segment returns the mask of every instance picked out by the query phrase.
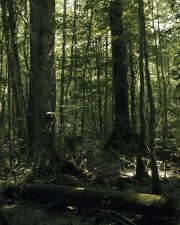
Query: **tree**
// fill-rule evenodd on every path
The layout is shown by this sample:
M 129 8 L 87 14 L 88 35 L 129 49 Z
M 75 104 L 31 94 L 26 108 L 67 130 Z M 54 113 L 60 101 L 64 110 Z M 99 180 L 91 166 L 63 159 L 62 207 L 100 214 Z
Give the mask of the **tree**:
M 65 126 L 64 104 L 64 100 L 65 78 L 66 60 L 66 33 L 67 25 L 66 18 L 67 14 L 66 10 L 67 6 L 67 2 L 68 1 L 64 0 L 63 5 L 64 10 L 63 15 L 63 32 L 62 39 L 63 37 L 62 50 L 62 61 L 60 81 L 60 129 L 59 127 L 60 135 L 60 144 L 61 152 L 62 154 L 64 148 L 64 144 Z
M 139 0 L 139 9 L 140 29 L 141 27 L 140 32 L 142 36 L 143 41 L 145 68 L 145 70 L 147 85 L 148 96 L 150 108 L 149 128 L 149 136 L 150 136 L 149 140 L 150 158 L 151 162 L 152 180 L 152 192 L 155 194 L 159 194 L 162 192 L 161 187 L 156 160 L 155 151 L 155 108 L 153 94 L 152 89 L 150 72 L 149 67 L 149 62 L 148 51 L 147 47 L 148 47 L 147 41 L 146 30 L 145 20 L 144 9 L 144 2 L 143 0 Z
M 15 2 L 13 1 L 6 1 L 2 0 L 1 2 L 2 14 L 3 30 L 4 30 L 6 46 L 6 52 L 8 64 L 8 72 L 12 88 L 14 105 L 15 105 L 15 114 L 16 130 L 18 138 L 17 137 L 18 143 L 26 143 L 26 127 L 27 129 L 26 122 L 26 116 L 25 103 L 23 97 L 23 90 L 22 85 L 20 68 L 19 55 L 17 42 L 16 31 L 17 27 L 15 17 L 15 12 L 14 8 L 15 6 Z
M 145 145 L 145 133 L 146 129 L 145 125 L 144 108 L 144 61 L 143 63 L 144 57 L 144 42 L 143 37 L 144 39 L 143 32 L 142 15 L 141 10 L 140 3 L 139 6 L 139 18 L 140 36 L 140 44 L 139 63 L 140 82 L 139 107 L 139 115 L 140 127 L 140 131 L 139 136 L 137 149 L 136 164 L 136 177 L 139 178 L 144 178 L 145 176 L 145 168 L 142 157 L 143 157 Z
M 112 148 L 121 151 L 127 150 L 129 145 L 130 131 L 129 113 L 128 102 L 128 88 L 127 75 L 126 54 L 126 50 L 124 38 L 123 33 L 123 20 L 122 16 L 123 12 L 123 4 L 121 0 L 114 0 L 116 1 L 111 1 L 110 6 L 110 25 L 112 40 L 112 61 L 113 66 L 112 70 L 113 78 L 114 96 L 115 96 L 114 102 L 115 106 L 114 125 L 113 131 L 107 145 L 108 148 Z
M 164 147 L 166 148 L 167 144 L 168 127 L 167 109 L 167 85 L 165 75 L 163 62 L 162 43 L 162 39 L 160 31 L 160 21 L 158 13 L 159 13 L 158 8 L 158 4 L 156 0 L 157 9 L 158 21 L 158 36 L 159 46 L 159 50 L 160 64 L 161 72 L 163 87 L 163 118 L 162 135 L 162 139 Z
M 55 149 L 55 113 L 56 91 L 55 71 L 54 58 L 54 39 L 55 19 L 54 15 L 55 11 L 55 1 L 43 0 L 31 0 L 30 3 L 30 73 L 29 94 L 28 111 L 29 133 L 29 141 L 30 147 L 29 152 L 29 156 L 33 157 L 38 149 L 38 147 L 45 149 L 45 152 L 48 153 L 50 162 L 52 165 L 57 156 Z
M 136 93 L 135 87 L 136 89 L 135 85 L 135 81 L 136 79 L 134 69 L 134 64 L 133 51 L 132 40 L 130 40 L 129 49 L 129 60 L 130 74 L 131 80 L 130 78 L 131 83 L 130 90 L 131 102 L 130 100 L 131 110 L 131 124 L 132 134 L 135 135 L 137 133 L 136 128 L 136 121 L 137 123 L 136 114 L 135 97 L 135 91 Z

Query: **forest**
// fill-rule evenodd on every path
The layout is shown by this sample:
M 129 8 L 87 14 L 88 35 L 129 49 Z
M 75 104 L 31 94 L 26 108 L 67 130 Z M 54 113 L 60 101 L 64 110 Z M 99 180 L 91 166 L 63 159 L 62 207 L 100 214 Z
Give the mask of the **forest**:
M 0 0 L 0 161 L 0 224 L 5 225 L 162 225 L 180 225 L 180 76 L 180 51 L 179 47 L 180 27 L 180 0 L 53 0 Z

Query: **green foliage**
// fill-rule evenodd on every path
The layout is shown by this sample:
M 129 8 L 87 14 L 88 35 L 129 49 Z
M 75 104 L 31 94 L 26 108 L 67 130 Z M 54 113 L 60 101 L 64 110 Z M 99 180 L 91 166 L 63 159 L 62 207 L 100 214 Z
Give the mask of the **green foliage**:
M 112 82 L 112 72 L 111 39 L 109 24 L 109 1 L 96 0 L 80 1 L 73 0 L 67 2 L 66 29 L 66 45 L 65 49 L 66 53 L 65 65 L 62 66 L 63 24 L 63 2 L 56 1 L 55 26 L 56 40 L 55 45 L 56 93 L 56 108 L 55 117 L 52 123 L 54 123 L 56 128 L 56 139 L 59 146 L 60 118 L 60 109 L 61 79 L 60 75 L 63 67 L 65 68 L 64 93 L 64 124 L 65 128 L 64 135 L 69 134 L 84 134 L 85 141 L 82 146 L 82 151 L 85 158 L 89 164 L 94 161 L 98 161 L 101 157 L 104 141 L 106 141 L 112 131 L 114 120 L 114 100 Z M 152 85 L 156 109 L 156 137 L 163 140 L 164 118 L 165 117 L 164 106 L 165 99 L 164 92 L 164 85 L 166 86 L 167 114 L 167 132 L 166 137 L 167 147 L 171 145 L 171 139 L 176 140 L 172 147 L 178 149 L 180 144 L 179 133 L 180 133 L 179 120 L 179 57 L 180 53 L 178 49 L 179 41 L 179 11 L 178 13 L 179 2 L 175 0 L 165 1 L 145 1 L 145 8 L 146 26 L 148 43 L 149 65 L 151 73 Z M 18 122 L 15 116 L 17 112 L 15 105 L 15 92 L 12 86 L 12 78 L 10 75 L 11 65 L 8 65 L 8 57 L 12 56 L 12 46 L 7 46 L 12 37 L 9 32 L 9 41 L 5 37 L 5 26 L 0 19 L 0 119 L 0 141 L 5 142 L 6 150 L 0 149 L 5 160 L 1 159 L 1 167 L 8 163 L 8 161 L 13 161 L 11 155 L 22 162 L 22 155 L 26 155 L 28 148 L 28 143 L 22 146 L 18 136 Z M 15 42 L 17 43 L 20 68 L 20 72 L 22 83 L 22 92 L 25 118 L 29 116 L 27 112 L 29 99 L 30 51 L 30 32 L 31 28 L 30 19 L 30 9 L 29 2 L 14 0 L 15 28 Z M 137 122 L 136 127 L 137 133 L 139 130 L 139 117 L 138 113 L 139 101 L 139 45 L 138 0 L 131 1 L 122 1 L 124 26 L 124 32 L 127 50 L 132 42 L 135 78 L 135 103 Z M 43 159 L 45 162 L 48 154 L 44 150 L 41 142 L 42 138 L 37 145 L 35 150 L 35 158 L 39 161 Z M 147 100 L 147 92 L 145 87 L 145 113 L 146 125 L 149 125 L 149 104 Z M 3 12 L 8 17 L 8 10 L 3 11 L 1 2 L 0 15 L 3 19 Z M 129 51 L 127 51 L 126 63 L 129 67 Z M 146 139 L 148 144 L 148 133 L 146 133 Z M 19 154 L 21 147 L 25 150 Z M 129 88 L 131 82 L 129 73 Z M 162 71 L 164 74 L 164 82 L 163 80 Z M 58 151 L 61 147 L 57 146 Z

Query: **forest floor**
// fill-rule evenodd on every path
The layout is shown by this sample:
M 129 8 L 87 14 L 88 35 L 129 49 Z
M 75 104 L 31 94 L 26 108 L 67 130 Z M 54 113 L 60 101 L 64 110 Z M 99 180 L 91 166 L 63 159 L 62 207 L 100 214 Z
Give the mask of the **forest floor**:
M 58 184 L 63 184 L 73 186 L 103 188 L 120 191 L 125 190 L 132 190 L 141 193 L 151 193 L 151 181 L 150 176 L 142 180 L 137 180 L 134 175 L 134 163 L 132 159 L 128 160 L 124 158 L 121 162 L 117 161 L 112 163 L 101 163 L 90 168 L 92 176 L 88 179 L 80 178 L 70 174 L 58 174 L 58 171 L 52 173 L 47 169 L 39 167 L 33 170 L 20 164 L 14 171 L 10 171 L 8 176 L 1 171 L 1 186 L 4 186 L 10 182 L 13 183 L 33 182 L 51 184 L 53 183 Z M 93 209 L 89 210 L 85 209 L 80 209 L 76 207 L 69 207 L 56 210 L 52 210 L 50 206 L 27 201 L 17 201 L 13 199 L 5 199 L 1 198 L 0 211 L 0 225 L 115 225 L 120 223 L 114 222 L 113 217 L 107 210 Z M 180 210 L 180 171 L 179 162 L 175 164 L 173 163 L 166 164 L 166 173 L 164 170 L 164 164 L 159 160 L 160 175 L 163 191 L 167 195 L 171 198 L 176 199 L 178 206 L 177 206 Z M 153 219 L 146 216 L 118 212 L 130 222 L 139 225 L 180 225 L 180 219 L 158 218 Z

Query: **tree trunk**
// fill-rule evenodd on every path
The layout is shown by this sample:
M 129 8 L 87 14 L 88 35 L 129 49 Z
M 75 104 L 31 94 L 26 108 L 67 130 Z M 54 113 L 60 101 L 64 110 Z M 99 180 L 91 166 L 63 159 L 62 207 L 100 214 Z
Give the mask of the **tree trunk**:
M 136 117 L 135 100 L 135 80 L 134 65 L 133 54 L 133 50 L 132 41 L 130 41 L 129 50 L 129 54 L 130 60 L 129 58 L 130 64 L 130 68 L 131 84 L 130 89 L 131 103 L 130 101 L 131 109 L 131 127 L 133 136 L 135 133 L 136 135 Z
M 100 55 L 100 45 L 101 43 L 99 39 L 97 37 L 96 42 L 96 60 L 97 76 L 97 85 L 98 101 L 98 112 L 99 116 L 98 114 L 99 129 L 98 133 L 99 138 L 102 138 L 103 136 L 103 129 L 102 124 L 103 126 L 102 117 L 102 104 L 101 87 L 101 63 L 99 53 Z
M 66 19 L 67 9 L 66 11 L 67 6 L 67 2 L 68 1 L 64 0 L 63 6 L 64 10 L 63 15 L 63 36 L 62 53 L 62 59 L 61 70 L 60 87 L 60 125 L 59 129 L 60 143 L 60 149 L 62 157 L 64 157 L 64 145 L 65 127 L 65 123 L 64 106 L 64 98 L 65 82 L 65 78 L 66 60 L 66 32 L 67 26 Z
M 112 54 L 113 66 L 112 70 L 113 78 L 113 82 L 115 102 L 115 117 L 114 128 L 111 136 L 107 144 L 106 148 L 110 149 L 111 148 L 118 150 L 119 152 L 123 151 L 127 151 L 129 147 L 130 129 L 129 115 L 128 100 L 128 89 L 127 74 L 126 55 L 125 57 L 126 51 L 123 33 L 123 18 L 122 20 L 123 9 L 122 11 L 123 4 L 121 0 L 115 0 L 110 2 L 110 26 L 112 38 Z
M 92 125 L 92 131 L 93 135 L 98 136 L 97 122 L 96 119 L 95 112 L 94 108 L 95 108 L 93 103 L 94 103 L 93 99 L 94 100 L 93 92 L 92 83 L 92 75 L 90 72 L 89 82 L 90 86 L 89 87 L 89 92 L 90 92 L 89 96 L 91 108 Z
M 88 33 L 86 49 L 84 57 L 84 66 L 83 70 L 82 85 L 82 100 L 83 104 L 82 107 L 82 111 L 81 128 L 81 134 L 82 138 L 84 136 L 85 120 L 85 114 L 86 102 L 86 98 L 85 93 L 86 95 L 86 89 L 85 82 L 87 69 L 89 58 L 89 52 L 90 44 L 92 33 L 92 21 L 94 14 L 93 10 L 91 9 L 89 9 L 90 12 L 88 28 L 89 28 Z
M 1 107 L 0 112 L 0 130 L 4 129 L 3 123 L 4 121 L 5 112 L 6 104 L 5 97 L 7 82 L 3 85 L 2 81 L 3 77 L 3 73 L 4 75 L 5 73 L 3 69 L 3 63 L 4 65 L 3 55 L 4 54 L 3 47 L 3 37 L 1 38 L 0 47 L 0 52 L 1 50 L 0 57 L 0 75 L 1 73 L 0 80 L 0 103 Z
M 77 54 L 78 54 L 76 46 L 77 46 L 77 20 L 78 4 L 78 0 L 74 0 L 73 7 L 74 7 L 73 16 L 73 25 L 72 30 L 71 49 L 71 57 L 69 73 L 68 81 L 67 85 L 66 92 L 65 96 L 68 96 L 69 88 L 72 81 L 73 81 L 73 94 L 69 97 L 72 98 L 73 110 L 73 134 L 77 134 L 78 130 L 78 122 L 77 124 L 78 115 L 77 110 L 79 109 L 75 106 L 77 106 L 77 96 L 78 88 L 77 81 L 78 77 L 77 62 Z
M 138 140 L 138 144 L 136 160 L 136 177 L 141 179 L 145 177 L 145 167 L 143 163 L 143 157 L 145 145 L 145 135 L 146 131 L 144 113 L 144 65 L 143 61 L 144 57 L 144 44 L 143 37 L 144 39 L 143 32 L 142 19 L 140 3 L 139 5 L 139 18 L 140 36 L 140 48 L 139 63 L 140 81 L 140 87 L 139 106 L 139 113 L 140 127 L 140 131 Z
M 158 50 L 158 41 L 156 32 L 155 23 L 155 19 L 157 15 L 154 15 L 154 10 L 155 10 L 154 6 L 154 2 L 152 0 L 152 19 L 154 34 L 155 50 L 155 54 L 156 70 L 157 77 L 158 89 L 158 110 L 156 117 L 157 122 L 156 123 L 156 127 L 157 127 L 160 121 L 160 117 L 162 109 L 162 94 L 161 81 L 159 68 L 159 64 L 158 57 L 159 59 Z
M 156 160 L 155 151 L 154 146 L 155 148 L 155 107 L 153 95 L 152 90 L 150 73 L 149 68 L 148 50 L 147 47 L 148 47 L 147 40 L 145 23 L 144 6 L 144 2 L 145 1 L 141 0 L 139 2 L 139 7 L 140 21 L 142 29 L 143 38 L 144 42 L 144 53 L 145 65 L 145 69 L 147 84 L 148 97 L 150 106 L 150 112 L 149 129 L 150 141 L 149 145 L 150 153 L 151 164 L 152 178 L 152 193 L 156 194 L 160 194 L 162 191 L 159 176 Z
M 157 8 L 158 24 L 158 32 L 159 48 L 160 63 L 162 79 L 163 87 L 163 118 L 162 135 L 163 147 L 166 148 L 167 146 L 167 139 L 168 129 L 168 125 L 167 108 L 167 84 L 164 72 L 163 58 L 162 47 L 162 39 L 160 31 L 160 24 L 159 17 L 158 4 L 156 0 Z
M 135 214 L 144 214 L 156 216 L 173 217 L 177 214 L 176 213 L 174 203 L 171 199 L 161 196 L 149 194 L 142 194 L 134 192 L 122 192 L 83 188 L 81 187 L 72 187 L 60 185 L 31 184 L 26 184 L 22 186 L 11 185 L 5 188 L 2 194 L 6 197 L 13 197 L 22 200 L 29 200 L 42 203 L 52 203 L 50 204 L 57 207 L 70 206 L 75 206 L 85 208 L 90 208 L 109 209 L 129 212 Z
M 50 162 L 51 163 L 56 160 L 57 155 L 55 149 L 55 142 L 54 115 L 55 111 L 56 91 L 55 75 L 54 54 L 54 38 L 55 20 L 54 16 L 55 14 L 55 0 L 31 0 L 30 3 L 30 72 L 29 95 L 28 109 L 29 129 L 29 137 L 30 149 L 29 154 L 31 157 L 35 156 L 35 150 L 45 149 L 46 153 L 48 153 Z
M 103 122 L 104 128 L 104 138 L 107 138 L 108 133 L 109 129 L 109 120 L 108 116 L 110 117 L 110 115 L 108 115 L 108 109 L 109 98 L 108 81 L 108 70 L 109 66 L 108 65 L 109 61 L 108 46 L 109 48 L 108 39 L 108 33 L 106 36 L 105 42 L 106 40 L 105 45 L 105 60 L 104 65 L 105 69 L 104 67 L 105 73 L 104 71 L 105 75 L 104 74 L 105 78 L 105 86 L 104 90 L 105 88 L 104 99 L 104 114 L 103 112 L 104 118 L 104 124 Z
M 0 75 L 1 73 L 0 80 L 0 103 L 1 107 L 0 112 L 0 130 L 3 130 L 4 128 L 3 124 L 4 120 L 5 112 L 6 105 L 5 96 L 6 90 L 5 92 L 7 83 L 3 85 L 2 81 L 3 77 L 3 74 L 5 74 L 5 71 L 3 69 L 4 60 L 3 55 L 4 53 L 3 48 L 4 50 L 3 46 L 4 42 L 3 44 L 3 38 L 4 40 L 3 35 L 0 42 L 0 52 L 1 50 L 0 57 Z
M 13 98 L 15 106 L 15 120 L 17 127 L 17 137 L 18 143 L 26 143 L 26 120 L 25 109 L 25 105 L 23 101 L 23 92 L 21 79 L 20 70 L 19 59 L 17 42 L 16 41 L 16 22 L 14 17 L 15 15 L 14 8 L 14 4 L 15 4 L 13 0 L 11 2 L 10 0 L 6 1 L 2 0 L 1 3 L 2 13 L 2 17 L 3 29 L 5 36 L 6 47 L 6 51 L 8 63 L 8 72 L 10 76 L 12 85 Z M 9 13 L 9 17 L 7 16 L 7 12 Z

